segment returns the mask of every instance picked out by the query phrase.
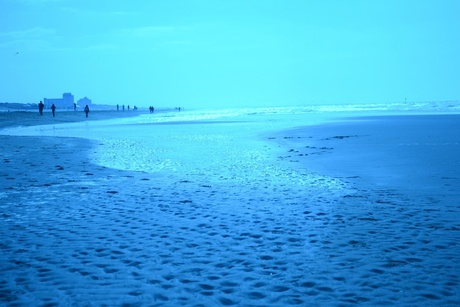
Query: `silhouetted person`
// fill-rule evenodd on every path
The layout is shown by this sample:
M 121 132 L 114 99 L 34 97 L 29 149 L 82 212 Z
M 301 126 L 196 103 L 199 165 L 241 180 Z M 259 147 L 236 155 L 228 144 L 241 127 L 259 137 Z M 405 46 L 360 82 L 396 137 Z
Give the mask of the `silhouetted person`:
M 42 101 L 40 101 L 39 105 L 38 103 L 39 113 L 40 115 L 44 115 L 43 114 L 44 105 Z
M 116 108 L 117 106 L 117 111 L 119 111 L 119 104 L 117 104 L 117 105 Z
M 53 103 L 51 107 L 52 112 L 52 116 L 55 117 L 55 113 L 56 107 Z
M 76 111 L 77 105 L 78 104 L 74 103 L 74 111 Z
M 130 109 L 130 106 L 128 104 L 127 108 L 129 112 Z
M 125 109 L 125 105 L 123 105 L 122 108 L 123 112 Z
M 84 111 L 86 114 L 86 118 L 88 118 L 88 114 L 90 110 L 89 109 L 88 105 L 87 104 L 84 109 Z

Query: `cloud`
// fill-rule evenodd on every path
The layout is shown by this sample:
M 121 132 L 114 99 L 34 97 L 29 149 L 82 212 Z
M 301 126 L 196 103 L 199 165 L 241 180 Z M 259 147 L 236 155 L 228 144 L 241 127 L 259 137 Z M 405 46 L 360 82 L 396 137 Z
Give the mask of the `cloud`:
M 56 30 L 40 27 L 30 28 L 30 29 L 5 32 L 0 32 L 0 47 L 3 48 L 22 50 L 30 49 L 37 50 L 47 50 L 52 49 L 52 45 L 51 41 L 56 37 Z
M 123 36 L 138 37 L 146 38 L 151 37 L 156 37 L 159 35 L 167 33 L 171 33 L 179 29 L 177 28 L 179 27 L 169 26 L 146 26 L 148 27 L 144 27 L 125 29 L 121 30 L 121 33 Z
M 114 17 L 131 17 L 139 15 L 139 13 L 134 11 L 130 11 L 112 10 L 108 9 L 100 10 L 94 8 L 88 7 L 65 6 L 61 6 L 59 9 L 64 13 L 79 14 L 89 16 L 93 18 Z
M 56 35 L 56 31 L 54 29 L 50 29 L 41 27 L 36 27 L 30 29 L 5 32 L 0 33 L 0 37 L 5 37 L 13 39 L 34 39 L 52 37 Z
M 183 46 L 190 43 L 189 33 L 183 31 L 188 28 L 184 26 L 144 26 L 146 27 L 129 28 L 125 28 L 118 31 L 116 35 L 121 43 L 123 42 L 123 49 L 131 49 L 136 50 L 140 49 L 144 50 L 149 49 L 154 49 L 166 47 Z
M 13 0 L 10 2 L 22 2 L 28 4 L 34 4 L 49 3 L 62 2 L 66 0 Z
M 118 46 L 113 44 L 95 44 L 93 45 L 88 45 L 84 47 L 80 48 L 80 50 L 87 51 L 102 51 L 113 50 L 118 48 Z

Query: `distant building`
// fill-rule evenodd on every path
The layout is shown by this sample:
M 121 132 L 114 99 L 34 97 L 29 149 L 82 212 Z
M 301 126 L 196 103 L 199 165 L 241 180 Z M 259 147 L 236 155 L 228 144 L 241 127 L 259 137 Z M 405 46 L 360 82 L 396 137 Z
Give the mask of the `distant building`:
M 80 98 L 77 102 L 77 104 L 79 107 L 83 107 L 87 105 L 90 106 L 92 105 L 92 103 L 91 99 L 90 99 L 86 97 L 85 97 L 81 99 Z
M 73 109 L 74 105 L 74 96 L 70 93 L 64 93 L 62 98 L 54 98 L 48 99 L 50 98 L 44 98 L 44 103 L 46 108 L 50 108 L 53 103 L 58 109 Z

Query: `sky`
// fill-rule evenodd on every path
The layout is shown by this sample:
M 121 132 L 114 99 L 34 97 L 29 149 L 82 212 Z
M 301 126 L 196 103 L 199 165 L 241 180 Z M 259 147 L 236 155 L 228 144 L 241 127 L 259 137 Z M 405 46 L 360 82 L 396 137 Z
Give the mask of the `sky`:
M 96 104 L 123 104 L 164 107 L 201 107 L 276 106 L 349 103 L 369 103 L 460 100 L 460 1 L 448 0 L 209 0 L 0 0 L 0 102 L 37 103 L 44 98 L 60 98 L 64 92 L 71 92 L 78 99 L 88 97 Z

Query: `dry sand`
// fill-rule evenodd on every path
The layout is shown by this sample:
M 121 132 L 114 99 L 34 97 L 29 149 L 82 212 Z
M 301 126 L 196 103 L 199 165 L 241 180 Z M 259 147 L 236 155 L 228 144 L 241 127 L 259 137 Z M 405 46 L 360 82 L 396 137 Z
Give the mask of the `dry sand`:
M 263 178 L 251 184 L 237 186 L 233 183 L 207 183 L 205 174 L 199 181 L 180 177 L 175 181 L 152 174 L 114 170 L 89 163 L 87 155 L 93 148 L 90 141 L 80 139 L 0 136 L 2 147 L 0 158 L 0 237 L 0 303 L 7 305 L 87 306 L 96 305 L 153 306 L 210 306 L 221 305 L 264 306 L 307 305 L 311 306 L 364 304 L 371 305 L 456 305 L 459 301 L 459 224 L 441 214 L 435 203 L 390 189 L 353 189 L 333 197 L 327 190 L 298 186 L 269 186 Z M 280 161 L 300 166 L 296 152 L 306 145 L 290 143 Z M 291 134 L 272 136 L 288 140 Z M 34 123 L 34 117 L 20 124 Z M 451 208 L 458 214 L 458 205 Z

